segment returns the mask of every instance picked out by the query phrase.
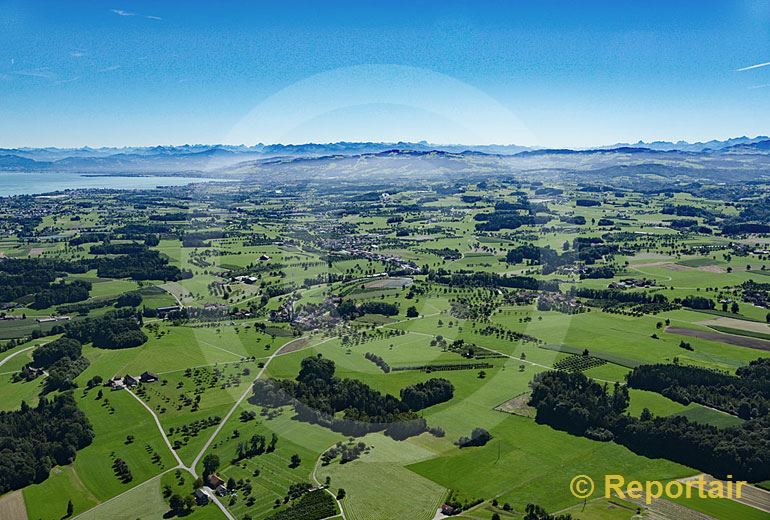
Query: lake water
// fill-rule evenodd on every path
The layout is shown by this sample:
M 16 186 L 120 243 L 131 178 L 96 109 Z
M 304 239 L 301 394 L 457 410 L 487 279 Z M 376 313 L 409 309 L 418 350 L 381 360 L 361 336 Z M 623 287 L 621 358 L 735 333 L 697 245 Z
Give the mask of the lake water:
M 160 186 L 178 186 L 192 183 L 225 181 L 221 179 L 215 179 L 191 177 L 143 176 L 92 176 L 78 173 L 64 172 L 0 172 L 0 197 L 15 195 L 47 193 L 69 189 L 103 188 L 124 190 L 141 189 L 150 189 Z

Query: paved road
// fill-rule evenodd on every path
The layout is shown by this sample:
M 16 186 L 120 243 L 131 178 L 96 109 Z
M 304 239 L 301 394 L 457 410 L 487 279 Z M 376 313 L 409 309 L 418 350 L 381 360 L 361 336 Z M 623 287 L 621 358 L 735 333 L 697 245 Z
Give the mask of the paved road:
M 326 518 L 335 518 L 340 517 L 344 520 L 347 520 L 342 505 L 341 501 L 337 499 L 336 495 L 328 488 L 323 489 L 330 494 L 335 500 L 340 511 L 340 514 L 331 516 Z M 323 452 L 316 461 L 312 473 L 312 477 L 317 486 L 321 488 L 321 484 L 317 477 L 317 473 L 318 465 L 322 458 Z
M 1 360 L 0 361 L 0 366 L 4 365 L 5 363 L 17 355 L 43 345 L 44 344 L 39 344 L 41 345 L 33 345 L 17 351 L 7 356 Z
M 249 385 L 220 422 L 214 431 L 200 451 L 196 456 L 191 466 L 194 469 L 207 450 L 234 412 L 252 391 L 252 385 Z M 287 343 L 273 352 L 266 360 L 254 379 L 255 382 L 257 380 L 263 375 L 269 364 L 280 352 L 285 347 L 295 341 L 303 338 L 298 338 Z
M 155 412 L 140 398 L 129 389 L 126 387 L 126 391 L 140 403 L 152 416 L 164 441 L 176 460 L 179 468 L 183 468 L 189 471 L 191 469 L 186 466 L 173 448 L 160 422 L 159 418 Z

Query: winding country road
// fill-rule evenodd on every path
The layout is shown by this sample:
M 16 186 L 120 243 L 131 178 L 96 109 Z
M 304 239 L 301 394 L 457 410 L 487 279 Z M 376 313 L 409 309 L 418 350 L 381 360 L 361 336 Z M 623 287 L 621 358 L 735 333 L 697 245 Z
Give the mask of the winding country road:
M 41 345 L 33 345 L 17 351 L 7 356 L 1 360 L 0 361 L 0 366 L 4 365 L 7 362 L 19 354 L 31 350 L 40 346 L 44 344 L 39 344 Z

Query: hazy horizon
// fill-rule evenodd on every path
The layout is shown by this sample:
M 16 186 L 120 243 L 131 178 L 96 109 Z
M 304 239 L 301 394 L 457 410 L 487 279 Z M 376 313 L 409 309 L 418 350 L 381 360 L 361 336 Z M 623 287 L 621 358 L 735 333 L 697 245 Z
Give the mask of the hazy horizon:
M 339 140 L 324 142 L 272 142 L 268 143 L 258 142 L 252 144 L 244 143 L 205 142 L 158 143 L 113 145 L 98 145 L 86 144 L 78 146 L 63 146 L 51 145 L 29 146 L 5 146 L 0 143 L 0 149 L 30 150 L 43 149 L 74 150 L 127 149 L 150 148 L 215 147 L 243 147 L 248 148 L 282 146 L 329 146 L 345 144 L 375 144 L 392 145 L 405 144 L 444 147 L 458 147 L 462 146 L 475 147 L 526 147 L 517 143 L 493 143 L 443 142 L 433 142 L 425 140 L 413 141 L 409 140 L 385 141 Z M 736 139 L 747 139 L 751 140 L 770 137 L 762 134 L 742 135 L 718 137 L 695 141 L 680 139 L 666 139 L 640 140 L 633 142 L 614 142 L 600 143 L 590 146 L 562 146 L 558 147 L 536 146 L 529 147 L 535 149 L 556 149 L 560 148 L 577 150 L 581 150 L 618 145 L 628 145 L 661 143 L 682 144 L 695 144 L 713 142 L 724 142 Z

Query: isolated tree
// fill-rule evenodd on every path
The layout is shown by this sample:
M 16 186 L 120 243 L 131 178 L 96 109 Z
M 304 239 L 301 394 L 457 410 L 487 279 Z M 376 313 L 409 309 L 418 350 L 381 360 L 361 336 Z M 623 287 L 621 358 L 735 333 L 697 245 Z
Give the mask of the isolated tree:
M 204 475 L 209 475 L 213 473 L 217 470 L 220 465 L 220 460 L 218 456 L 213 454 L 210 454 L 203 458 L 204 471 Z
M 737 314 L 739 311 L 739 306 L 737 302 L 733 302 L 731 306 L 731 311 L 733 314 Z
M 291 456 L 290 463 L 290 467 L 295 468 L 299 466 L 301 462 L 301 458 L 298 454 L 294 454 Z
M 74 507 L 73 504 L 71 500 L 68 500 L 66 512 L 66 517 L 71 517 L 74 511 Z
M 415 306 L 410 306 L 407 310 L 406 312 L 406 316 L 410 318 L 418 317 L 420 315 L 419 314 Z
M 344 488 L 339 488 L 336 497 L 337 495 L 337 500 L 341 500 L 345 498 L 346 494 L 346 492 Z

